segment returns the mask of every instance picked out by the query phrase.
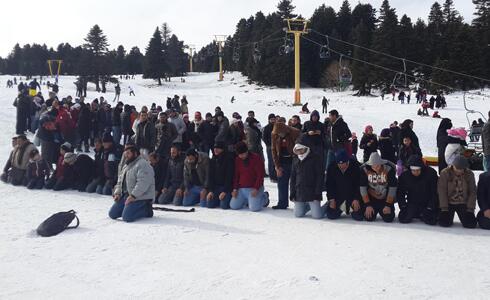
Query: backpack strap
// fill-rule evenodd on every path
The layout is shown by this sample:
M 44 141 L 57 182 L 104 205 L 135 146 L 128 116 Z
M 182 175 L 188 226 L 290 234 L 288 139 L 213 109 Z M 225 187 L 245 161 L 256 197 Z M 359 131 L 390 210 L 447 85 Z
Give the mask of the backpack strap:
M 66 229 L 74 229 L 78 227 L 80 223 L 75 211 L 73 210 L 68 211 L 73 214 L 76 219 L 77 222 L 76 225 L 72 226 L 67 226 Z

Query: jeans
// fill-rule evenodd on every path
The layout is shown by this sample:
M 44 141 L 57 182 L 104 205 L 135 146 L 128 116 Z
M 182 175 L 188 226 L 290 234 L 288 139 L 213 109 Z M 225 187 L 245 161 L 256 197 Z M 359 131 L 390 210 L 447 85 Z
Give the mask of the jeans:
M 115 143 L 116 144 L 120 144 L 121 138 L 121 126 L 114 126 L 112 127 L 113 135 L 113 139 Z
M 152 200 L 142 200 L 134 201 L 126 205 L 125 203 L 127 196 L 123 196 L 117 201 L 115 201 L 109 212 L 109 217 L 112 219 L 116 219 L 122 217 L 123 221 L 128 222 L 133 222 L 141 218 L 149 217 L 149 206 L 148 202 Z
M 289 201 L 289 182 L 291 174 L 292 167 L 292 163 L 288 163 L 286 164 L 282 164 L 282 168 L 283 172 L 282 176 L 277 178 L 278 196 L 278 206 L 284 208 L 288 207 Z
M 242 188 L 238 189 L 238 193 L 236 198 L 232 198 L 230 202 L 230 208 L 234 210 L 238 210 L 243 208 L 248 205 L 249 211 L 257 212 L 261 210 L 266 202 L 266 195 L 264 192 L 264 187 L 261 187 L 258 191 L 256 197 L 252 197 L 251 192 L 253 188 Z
M 316 201 L 308 202 L 295 202 L 294 209 L 294 211 L 295 217 L 300 218 L 305 216 L 307 212 L 311 210 L 312 216 L 315 219 L 322 219 L 325 215 L 325 210 L 321 205 L 321 201 L 315 200 Z
M 169 204 L 173 203 L 176 206 L 182 206 L 183 202 L 183 198 L 176 195 L 176 191 L 179 187 L 169 187 L 166 192 L 161 194 L 157 200 L 158 204 Z
M 212 200 L 203 200 L 201 201 L 201 206 L 210 208 L 215 208 L 220 207 L 223 209 L 229 209 L 230 207 L 231 193 L 227 193 L 225 191 L 224 186 L 220 186 L 215 188 L 210 192 L 212 192 L 214 196 Z M 222 200 L 219 199 L 219 195 L 223 192 L 224 192 L 226 193 L 226 197 Z M 207 204 L 204 206 L 202 205 L 203 201 Z
M 197 186 L 193 186 L 187 190 L 188 194 L 184 196 L 183 201 L 183 206 L 193 206 L 197 204 L 197 203 L 201 203 L 201 207 L 205 207 L 206 207 L 206 203 L 205 198 L 201 199 L 200 195 L 201 191 L 202 193 L 203 187 Z M 204 202 L 204 206 L 203 205 Z
M 85 192 L 90 193 L 96 193 L 102 195 L 112 195 L 112 181 L 110 180 L 106 180 L 102 178 L 98 178 L 91 181 L 87 186 L 85 190 Z
M 484 155 L 483 162 L 483 167 L 485 172 L 486 172 L 490 171 L 490 155 L 486 155 L 485 157 Z
M 277 179 L 277 177 L 274 165 L 272 156 L 272 152 L 271 147 L 267 147 L 266 149 L 266 153 L 268 161 L 268 174 L 270 179 L 276 181 Z

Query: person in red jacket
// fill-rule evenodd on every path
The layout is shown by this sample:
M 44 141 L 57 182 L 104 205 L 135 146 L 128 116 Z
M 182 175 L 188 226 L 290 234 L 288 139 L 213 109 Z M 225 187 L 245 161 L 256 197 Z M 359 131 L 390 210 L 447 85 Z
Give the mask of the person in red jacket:
M 249 209 L 254 212 L 260 211 L 263 207 L 267 207 L 269 203 L 268 193 L 264 191 L 264 176 L 265 171 L 264 162 L 259 155 L 249 152 L 247 146 L 244 142 L 240 142 L 235 145 L 237 156 L 235 159 L 235 168 L 233 184 L 232 198 L 230 204 L 230 208 L 236 210 L 242 209 L 248 204 Z

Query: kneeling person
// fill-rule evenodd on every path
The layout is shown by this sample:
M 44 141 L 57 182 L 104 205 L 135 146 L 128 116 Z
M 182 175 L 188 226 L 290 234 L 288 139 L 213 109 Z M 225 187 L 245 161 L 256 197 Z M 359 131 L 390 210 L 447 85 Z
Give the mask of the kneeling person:
M 184 206 L 193 206 L 199 202 L 202 208 L 207 206 L 206 200 L 207 192 L 205 188 L 208 180 L 209 162 L 209 158 L 206 153 L 199 152 L 193 148 L 189 148 L 186 153 L 186 158 L 184 162 L 184 179 L 185 189 L 183 203 Z
M 355 216 L 354 219 L 360 219 L 364 218 L 367 221 L 375 221 L 377 214 L 380 214 L 384 222 L 392 222 L 395 216 L 394 204 L 397 187 L 397 182 L 395 173 L 396 167 L 387 161 L 382 159 L 378 153 L 375 152 L 370 155 L 369 161 L 361 167 L 360 184 L 360 192 L 363 200 L 361 212 L 363 216 Z M 353 212 L 354 215 L 359 213 Z
M 314 219 L 320 219 L 324 217 L 325 211 L 321 205 L 323 181 L 323 164 L 321 158 L 315 153 L 311 151 L 303 135 L 294 147 L 292 152 L 296 155 L 293 159 L 291 176 L 290 181 L 290 198 L 294 203 L 294 213 L 296 217 L 304 217 L 310 209 Z
M 398 217 L 400 223 L 411 223 L 414 218 L 419 219 L 429 225 L 435 225 L 437 222 L 438 196 L 437 191 L 437 183 L 438 179 L 437 172 L 423 163 L 421 155 L 413 155 L 408 158 L 407 164 L 409 170 L 404 171 L 398 179 L 397 200 L 400 211 Z
M 234 167 L 234 158 L 232 153 L 225 151 L 226 145 L 222 142 L 216 142 L 213 151 L 213 157 L 210 161 L 209 168 L 208 182 L 206 187 L 209 192 L 207 196 L 207 208 L 213 208 L 220 207 L 223 209 L 230 209 L 230 203 L 233 183 Z
M 477 196 L 478 202 L 480 209 L 480 211 L 477 216 L 478 221 L 480 228 L 490 230 L 490 172 L 486 172 L 481 174 L 479 177 L 477 192 Z
M 153 170 L 149 162 L 140 156 L 139 152 L 134 145 L 126 145 L 124 150 L 125 162 L 118 175 L 118 180 L 114 190 L 113 198 L 115 202 L 109 212 L 109 217 L 115 219 L 122 217 L 123 221 L 128 222 L 132 222 L 145 217 L 153 217 L 153 212 L 152 205 L 155 194 L 155 186 Z

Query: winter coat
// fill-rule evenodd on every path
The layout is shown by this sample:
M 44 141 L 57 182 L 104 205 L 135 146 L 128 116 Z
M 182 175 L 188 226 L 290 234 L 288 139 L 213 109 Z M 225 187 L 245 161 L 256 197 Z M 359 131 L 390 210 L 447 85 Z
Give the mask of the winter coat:
M 407 127 L 401 129 L 400 132 L 400 145 L 404 144 L 403 143 L 403 139 L 406 137 L 408 137 L 411 139 L 412 143 L 415 147 L 420 149 L 419 141 L 418 138 L 415 133 L 411 128 L 407 126 Z
M 351 160 L 348 167 L 345 172 L 342 172 L 339 167 L 335 164 L 330 165 L 327 172 L 328 175 L 326 180 L 327 196 L 329 200 L 346 201 L 361 200 L 360 189 L 360 167 L 358 161 Z
M 149 121 L 147 121 L 142 123 L 138 123 L 135 135 L 135 143 L 138 148 L 143 149 L 147 149 L 151 152 L 154 151 L 155 147 L 156 139 L 156 132 L 154 124 Z
M 61 155 L 59 155 L 56 165 L 56 169 L 52 176 L 53 177 L 57 179 L 60 179 L 64 177 L 65 175 L 65 170 L 64 157 Z
M 137 158 L 130 162 L 125 164 L 119 174 L 117 183 L 114 188 L 114 195 L 121 195 L 126 192 L 137 200 L 153 200 L 155 196 L 155 181 L 153 169 L 148 161 L 139 155 Z M 126 188 L 126 191 L 123 191 L 123 184 Z
M 31 105 L 32 101 L 30 96 L 26 95 L 19 95 L 17 99 L 14 102 L 14 106 L 16 106 L 17 110 L 17 115 L 18 119 L 21 116 L 25 116 L 25 117 L 31 114 Z
M 29 163 L 29 156 L 32 151 L 36 149 L 35 145 L 27 141 L 24 145 L 16 147 L 13 152 L 11 164 L 12 168 L 14 168 L 26 171 Z
M 374 134 L 364 134 L 360 142 L 359 148 L 364 150 L 363 157 L 363 162 L 367 162 L 368 161 L 370 156 L 373 152 L 377 152 L 378 148 L 378 140 L 376 135 Z M 368 145 L 368 141 L 369 142 L 372 141 L 372 145 Z
M 91 122 L 91 113 L 89 109 L 86 105 L 82 105 L 78 118 L 78 122 L 77 127 L 79 135 L 82 140 L 87 138 L 90 136 Z
M 94 168 L 93 177 L 101 180 L 105 179 L 105 169 L 104 154 L 104 150 L 103 148 L 99 150 L 100 151 L 95 150 L 94 161 Z M 117 167 L 116 169 L 116 177 L 117 175 Z
M 397 201 L 400 208 L 401 209 L 411 206 L 418 207 L 422 209 L 428 208 L 434 210 L 438 208 L 439 203 L 437 189 L 438 176 L 436 171 L 429 167 L 423 167 L 419 176 L 413 176 L 410 170 L 408 170 L 402 173 L 398 180 L 397 197 Z
M 417 155 L 422 156 L 421 150 L 412 144 L 409 146 L 401 145 L 398 154 L 398 158 L 401 162 L 402 161 L 403 166 L 408 169 L 409 168 L 408 163 L 408 159 L 413 155 Z
M 212 148 L 214 144 L 217 131 L 218 128 L 213 124 L 212 123 L 207 121 L 203 121 L 201 125 L 199 126 L 198 130 L 198 134 L 202 145 L 206 145 L 210 148 Z
M 401 143 L 400 141 L 401 131 L 400 127 L 396 126 L 392 126 L 394 127 L 390 127 L 390 133 L 393 145 L 396 148 L 394 149 L 398 149 Z
M 348 142 L 352 135 L 350 130 L 348 126 L 340 116 L 334 123 L 331 123 L 329 135 L 331 143 L 332 150 L 335 152 L 341 149 L 345 149 Z
M 75 163 L 73 164 L 72 168 L 68 168 L 67 170 L 73 170 L 73 179 L 75 186 L 73 187 L 79 187 L 80 185 L 85 186 L 93 179 L 94 161 L 92 158 L 87 155 L 83 154 L 79 154 Z M 69 176 L 65 171 L 65 177 Z
M 294 128 L 283 123 L 276 123 L 272 132 L 271 141 L 271 147 L 272 157 L 274 164 L 276 168 L 281 168 L 281 158 L 285 155 L 289 155 L 292 160 L 293 154 L 293 149 L 295 145 L 298 138 L 300 137 L 301 133 L 298 129 Z M 286 150 L 286 152 L 283 151 Z
M 478 183 L 477 192 L 478 205 L 480 209 L 480 211 L 484 212 L 485 210 L 490 209 L 490 172 L 486 172 L 481 174 L 480 174 Z
M 395 155 L 395 151 L 391 138 L 387 138 L 379 137 L 378 145 L 382 159 L 388 160 L 393 163 L 396 163 L 397 160 Z
M 184 184 L 187 190 L 196 185 L 198 184 L 193 180 L 193 170 L 197 173 L 199 184 L 198 186 L 204 187 L 204 186 L 208 185 L 209 175 L 208 177 L 209 171 L 209 158 L 206 153 L 198 152 L 198 156 L 196 164 L 192 164 L 185 158 L 184 165 Z
M 308 121 L 304 123 L 302 132 L 305 133 L 306 139 L 313 150 L 316 149 L 323 149 L 325 144 L 324 138 L 325 136 L 325 125 L 319 121 L 319 114 L 316 110 L 311 113 L 310 117 L 310 121 Z M 320 135 L 309 135 L 307 134 L 311 131 L 320 131 Z M 318 117 L 318 121 L 312 121 L 313 116 L 317 116 Z
M 121 113 L 120 117 L 121 121 L 121 126 L 123 136 L 124 135 L 131 135 L 133 134 L 131 120 L 131 112 L 129 111 L 125 111 Z
M 111 113 L 112 113 L 111 119 L 112 123 L 112 126 L 120 127 L 122 125 L 121 122 L 121 118 L 122 110 L 121 108 L 116 106 L 116 107 L 113 108 Z
M 476 204 L 476 187 L 474 174 L 470 169 L 465 169 L 462 178 L 463 178 L 462 183 L 463 197 L 462 201 L 456 201 L 451 198 L 456 193 L 455 175 L 454 168 L 451 166 L 441 171 L 440 177 L 438 181 L 438 186 L 439 206 L 442 211 L 447 211 L 450 204 L 451 205 L 457 205 L 462 204 L 466 205 L 468 211 L 473 212 L 475 208 Z
M 256 128 L 248 127 L 245 131 L 246 139 L 246 143 L 248 147 L 249 151 L 258 154 L 262 156 L 263 155 L 263 151 L 261 137 L 260 131 Z
M 114 184 L 117 179 L 118 166 L 120 161 L 121 161 L 122 155 L 123 150 L 121 146 L 117 144 L 113 144 L 112 148 L 104 149 L 102 153 L 103 169 L 104 178 L 113 182 Z
M 384 201 L 388 204 L 393 204 L 395 200 L 397 187 L 396 168 L 392 163 L 383 164 L 383 168 L 379 174 L 374 171 L 371 167 L 365 164 L 361 166 L 360 185 L 360 192 L 365 204 L 369 203 L 372 198 L 375 201 Z
M 230 126 L 229 121 L 226 117 L 225 118 L 224 116 L 222 121 L 218 123 L 218 129 L 217 134 L 215 138 L 215 142 L 222 142 L 226 144 L 227 145 L 229 145 L 229 140 L 228 138 Z
M 323 165 L 320 157 L 315 153 L 310 151 L 306 158 L 302 161 L 296 156 L 293 160 L 290 182 L 290 200 L 297 202 L 311 202 L 315 200 L 321 201 L 322 197 L 324 172 Z
M 184 189 L 184 159 L 180 154 L 178 157 L 169 159 L 167 174 L 164 185 L 164 188 L 168 188 L 172 187 L 176 189 Z
M 268 123 L 263 129 L 262 135 L 262 139 L 268 148 L 270 148 L 272 145 L 272 132 L 274 128 L 274 124 Z
M 437 141 L 438 155 L 438 164 L 439 172 L 446 168 L 448 166 L 447 165 L 445 157 L 445 152 L 448 142 L 448 135 L 447 130 L 452 128 L 452 123 L 450 119 L 444 118 L 446 119 L 441 120 L 437 133 L 437 138 L 436 136 Z
M 155 179 L 155 191 L 156 191 L 160 192 L 163 188 L 166 178 L 168 166 L 168 159 L 164 158 L 160 158 L 157 164 L 153 166 L 154 175 Z
M 74 135 L 75 129 L 75 123 L 74 123 L 70 113 L 65 108 L 61 107 L 58 109 L 58 113 L 56 119 L 56 123 L 59 130 L 64 139 L 69 139 Z
M 225 151 L 217 157 L 215 154 L 209 163 L 208 180 L 206 187 L 209 191 L 213 191 L 216 187 L 223 187 L 225 193 L 231 193 L 232 189 L 234 172 L 234 156 L 230 153 Z
M 175 125 L 172 123 L 167 122 L 165 123 L 159 123 L 155 126 L 156 132 L 156 150 L 159 155 L 163 157 L 168 157 L 170 154 L 170 149 L 172 145 L 178 134 Z
M 468 146 L 466 142 L 454 137 L 448 136 L 447 141 L 448 142 L 445 150 L 444 155 L 445 161 L 447 165 L 451 165 L 456 157 L 463 154 L 465 147 L 463 146 Z
M 265 169 L 264 162 L 260 156 L 256 154 L 252 153 L 248 153 L 248 158 L 244 160 L 237 156 L 235 159 L 235 168 L 234 173 L 233 188 L 237 190 L 241 188 L 253 188 L 257 190 L 264 186 L 264 181 Z
M 33 179 L 45 179 L 49 178 L 50 174 L 50 169 L 47 163 L 44 159 L 42 159 L 38 161 L 30 161 L 27 168 L 26 177 L 28 181 L 32 180 Z
M 178 115 L 175 115 L 177 116 L 173 118 L 169 118 L 169 122 L 175 125 L 177 132 L 177 136 L 174 140 L 173 143 L 182 143 L 183 141 L 183 135 L 186 131 L 187 128 L 185 123 L 182 118 Z
M 482 131 L 481 140 L 482 138 L 483 151 L 485 156 L 489 156 L 490 154 L 490 120 L 488 121 L 487 121 L 483 127 Z

